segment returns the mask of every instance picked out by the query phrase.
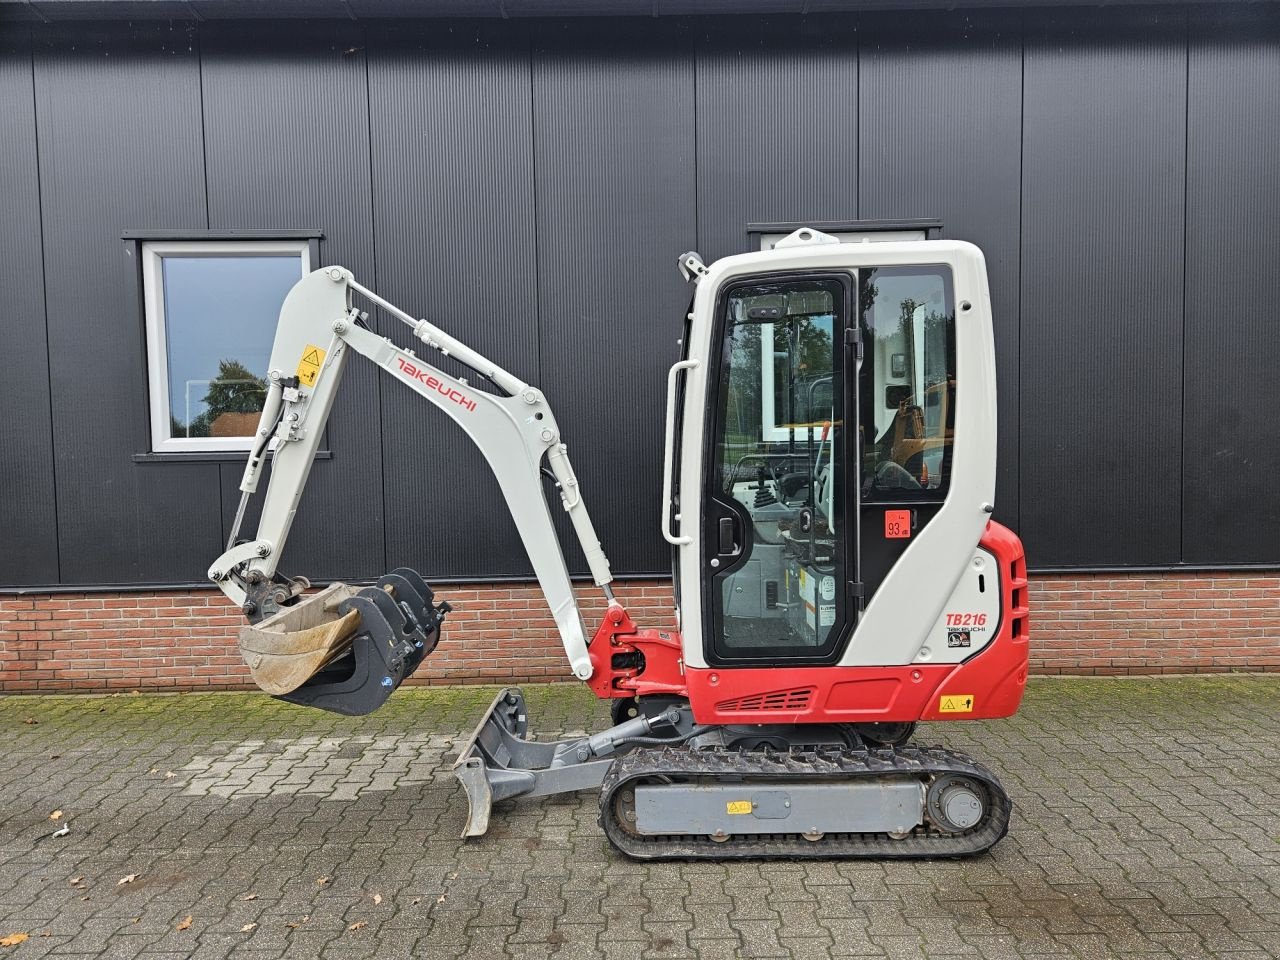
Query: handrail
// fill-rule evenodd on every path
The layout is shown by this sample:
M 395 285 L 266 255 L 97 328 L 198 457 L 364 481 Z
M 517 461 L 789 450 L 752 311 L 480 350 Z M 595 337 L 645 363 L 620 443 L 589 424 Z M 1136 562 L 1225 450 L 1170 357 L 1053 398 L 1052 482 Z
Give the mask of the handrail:
M 661 530 L 665 540 L 673 546 L 680 546 L 692 543 L 692 537 L 680 535 L 671 531 L 672 509 L 672 493 L 674 458 L 674 445 L 677 379 L 681 371 L 698 367 L 700 362 L 696 360 L 680 360 L 668 370 L 667 385 L 667 409 L 666 413 Z M 678 523 L 681 517 L 677 513 L 674 518 Z

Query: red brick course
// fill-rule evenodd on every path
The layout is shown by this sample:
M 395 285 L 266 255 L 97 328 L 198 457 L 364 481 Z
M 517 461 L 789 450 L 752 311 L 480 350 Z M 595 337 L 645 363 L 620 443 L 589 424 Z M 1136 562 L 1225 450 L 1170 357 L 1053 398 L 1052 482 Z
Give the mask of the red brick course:
M 1034 672 L 1056 674 L 1135 674 L 1280 670 L 1280 576 L 1243 573 L 1034 575 L 1030 586 L 1032 663 Z M 231 689 L 252 686 L 234 641 L 241 620 L 238 611 L 215 590 L 116 594 L 51 594 L 0 597 L 0 692 Z M 554 624 L 535 585 L 441 586 L 438 594 L 454 605 L 439 647 L 410 682 L 432 684 L 562 680 L 571 678 Z M 628 581 L 614 586 L 636 621 L 644 626 L 673 626 L 671 584 L 663 581 Z M 584 585 L 579 591 L 590 630 L 605 606 L 597 590 Z

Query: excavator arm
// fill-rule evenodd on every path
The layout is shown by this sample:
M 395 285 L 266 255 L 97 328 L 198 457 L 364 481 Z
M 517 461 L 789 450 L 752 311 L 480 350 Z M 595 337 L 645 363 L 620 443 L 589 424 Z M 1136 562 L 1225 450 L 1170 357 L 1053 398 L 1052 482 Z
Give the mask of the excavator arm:
M 277 569 L 350 353 L 366 358 L 449 416 L 480 449 L 497 480 L 554 619 L 573 673 L 585 681 L 593 675 L 585 630 L 543 488 L 544 469 L 552 475 L 595 582 L 612 602 L 610 566 L 596 535 L 553 414 L 542 393 L 425 320 L 414 317 L 357 283 L 350 270 L 332 265 L 305 276 L 290 291 L 282 307 L 269 366 L 268 393 L 240 488 L 242 496 L 226 551 L 210 566 L 209 577 L 251 620 L 241 635 L 242 653 L 260 685 L 274 693 L 286 693 L 298 678 L 299 663 L 307 675 L 344 654 L 361 618 L 351 615 L 383 603 L 376 593 L 338 584 L 304 598 L 307 581 L 282 578 Z M 485 392 L 366 328 L 362 310 L 352 303 L 357 294 L 407 325 L 420 342 L 488 380 L 499 392 Z M 397 623 L 389 642 L 417 637 L 418 661 L 430 617 L 430 591 L 412 571 L 399 570 L 378 585 L 400 604 L 408 625 Z M 274 443 L 272 464 L 256 538 L 237 543 L 247 504 L 257 489 L 266 458 Z M 295 664 L 282 677 L 267 670 L 272 661 Z M 364 602 L 356 593 L 371 593 Z

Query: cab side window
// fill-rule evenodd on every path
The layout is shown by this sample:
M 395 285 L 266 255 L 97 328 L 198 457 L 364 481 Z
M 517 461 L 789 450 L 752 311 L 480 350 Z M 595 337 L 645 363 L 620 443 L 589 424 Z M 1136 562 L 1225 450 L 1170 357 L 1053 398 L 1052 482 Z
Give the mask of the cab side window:
M 859 309 L 864 340 L 864 358 L 860 374 L 859 438 L 862 451 L 862 502 L 896 501 L 931 502 L 944 500 L 949 482 L 953 444 L 956 371 L 955 316 L 950 269 L 942 266 L 868 268 L 860 273 Z

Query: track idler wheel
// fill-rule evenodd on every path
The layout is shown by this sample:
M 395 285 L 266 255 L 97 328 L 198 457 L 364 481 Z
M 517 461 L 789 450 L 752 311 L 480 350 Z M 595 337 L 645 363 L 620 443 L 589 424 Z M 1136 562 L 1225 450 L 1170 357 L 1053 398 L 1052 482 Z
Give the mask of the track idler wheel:
M 971 777 L 957 774 L 950 774 L 939 777 L 929 786 L 926 796 L 926 814 L 933 826 L 945 833 L 961 833 L 976 826 L 985 817 L 990 799 L 987 787 Z

